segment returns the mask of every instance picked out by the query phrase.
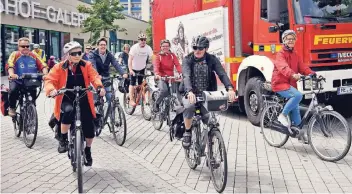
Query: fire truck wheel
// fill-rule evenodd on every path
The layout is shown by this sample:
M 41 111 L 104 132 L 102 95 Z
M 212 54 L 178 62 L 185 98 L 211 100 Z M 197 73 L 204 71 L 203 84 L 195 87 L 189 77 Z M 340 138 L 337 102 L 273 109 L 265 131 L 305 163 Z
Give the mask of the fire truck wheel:
M 255 126 L 259 126 L 261 113 L 263 106 L 263 102 L 262 95 L 263 91 L 262 91 L 261 87 L 263 83 L 263 78 L 259 77 L 252 77 L 254 78 L 250 78 L 246 84 L 245 90 L 244 101 L 245 111 L 247 115 L 248 120 Z

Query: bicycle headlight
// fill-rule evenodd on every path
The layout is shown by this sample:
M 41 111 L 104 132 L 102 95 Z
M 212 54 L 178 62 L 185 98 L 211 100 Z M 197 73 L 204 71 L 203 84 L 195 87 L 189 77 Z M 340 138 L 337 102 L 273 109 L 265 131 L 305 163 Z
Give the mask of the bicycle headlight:
M 80 120 L 76 120 L 75 125 L 77 126 L 75 127 L 80 127 L 81 125 L 81 121 Z
M 303 89 L 307 91 L 307 90 L 311 90 L 311 87 L 313 87 L 313 90 L 318 90 L 319 88 L 319 82 L 318 82 L 315 80 L 305 80 L 303 83 Z

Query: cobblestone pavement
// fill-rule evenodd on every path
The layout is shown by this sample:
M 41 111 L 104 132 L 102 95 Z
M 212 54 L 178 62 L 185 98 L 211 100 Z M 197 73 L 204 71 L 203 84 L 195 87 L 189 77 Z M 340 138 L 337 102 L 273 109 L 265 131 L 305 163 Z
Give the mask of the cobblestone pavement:
M 325 162 L 317 158 L 309 145 L 304 145 L 291 138 L 283 148 L 274 148 L 267 145 L 258 129 L 252 126 L 242 114 L 230 110 L 218 117 L 228 154 L 228 182 L 224 193 L 241 193 L 245 192 L 278 193 L 331 193 L 352 192 L 352 176 L 348 176 L 352 171 L 352 157 L 350 152 L 343 160 L 334 163 Z M 184 158 L 184 152 L 181 148 L 181 142 L 177 141 L 170 142 L 166 126 L 160 131 L 154 130 L 151 122 L 145 121 L 142 116 L 139 107 L 133 116 L 127 116 L 128 132 L 126 142 L 123 147 L 117 146 L 108 130 L 104 130 L 100 137 L 95 139 L 92 150 L 94 160 L 92 168 L 85 167 L 84 180 L 84 190 L 89 193 L 136 192 L 215 192 L 210 177 L 209 169 L 203 163 L 194 170 L 190 170 Z M 39 128 L 37 140 L 32 149 L 28 149 L 20 138 L 15 138 L 10 118 L 1 116 L 1 193 L 16 192 L 26 193 L 31 192 L 77 192 L 77 182 L 66 154 L 58 154 L 57 149 L 57 141 L 53 138 L 54 134 L 47 124 L 52 108 L 53 101 L 47 99 L 42 94 L 38 100 Z

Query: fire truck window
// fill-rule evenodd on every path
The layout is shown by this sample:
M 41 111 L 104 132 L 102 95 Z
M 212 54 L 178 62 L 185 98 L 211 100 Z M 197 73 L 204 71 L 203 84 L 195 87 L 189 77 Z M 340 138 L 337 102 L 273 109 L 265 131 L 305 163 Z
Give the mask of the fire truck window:
M 268 18 L 267 11 L 268 11 L 267 6 L 267 0 L 261 0 L 261 18 L 266 19 Z
M 283 32 L 284 31 L 290 28 L 289 20 L 289 16 L 288 11 L 287 1 L 280 1 L 280 24 L 279 24 L 281 29 L 280 30 L 280 42 L 282 42 L 281 37 L 281 36 Z

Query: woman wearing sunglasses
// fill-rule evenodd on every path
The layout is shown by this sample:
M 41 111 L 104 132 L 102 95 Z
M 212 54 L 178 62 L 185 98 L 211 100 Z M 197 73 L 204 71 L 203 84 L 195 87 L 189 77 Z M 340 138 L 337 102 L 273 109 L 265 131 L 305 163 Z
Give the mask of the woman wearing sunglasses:
M 102 83 L 96 70 L 95 70 L 90 62 L 82 60 L 82 46 L 77 42 L 73 41 L 65 44 L 63 51 L 66 56 L 66 60 L 54 66 L 48 75 L 45 79 L 45 89 L 47 97 L 56 95 L 58 90 L 64 87 L 68 88 L 72 88 L 76 86 L 80 86 L 83 88 L 87 88 L 92 84 L 96 89 L 101 88 L 100 95 L 104 97 L 105 93 Z M 75 98 L 74 94 L 66 93 L 67 94 L 57 96 L 55 100 L 54 115 L 57 120 L 61 122 L 61 136 L 58 151 L 60 153 L 65 153 L 68 149 L 68 136 L 67 134 L 71 124 L 74 120 L 75 113 L 74 112 L 73 101 Z M 93 119 L 96 115 L 93 99 L 93 94 L 87 91 L 87 95 L 83 96 L 80 100 L 82 125 L 83 133 L 86 139 L 86 144 L 85 153 L 86 159 L 85 166 L 92 166 L 91 147 L 94 136 L 94 126 Z

